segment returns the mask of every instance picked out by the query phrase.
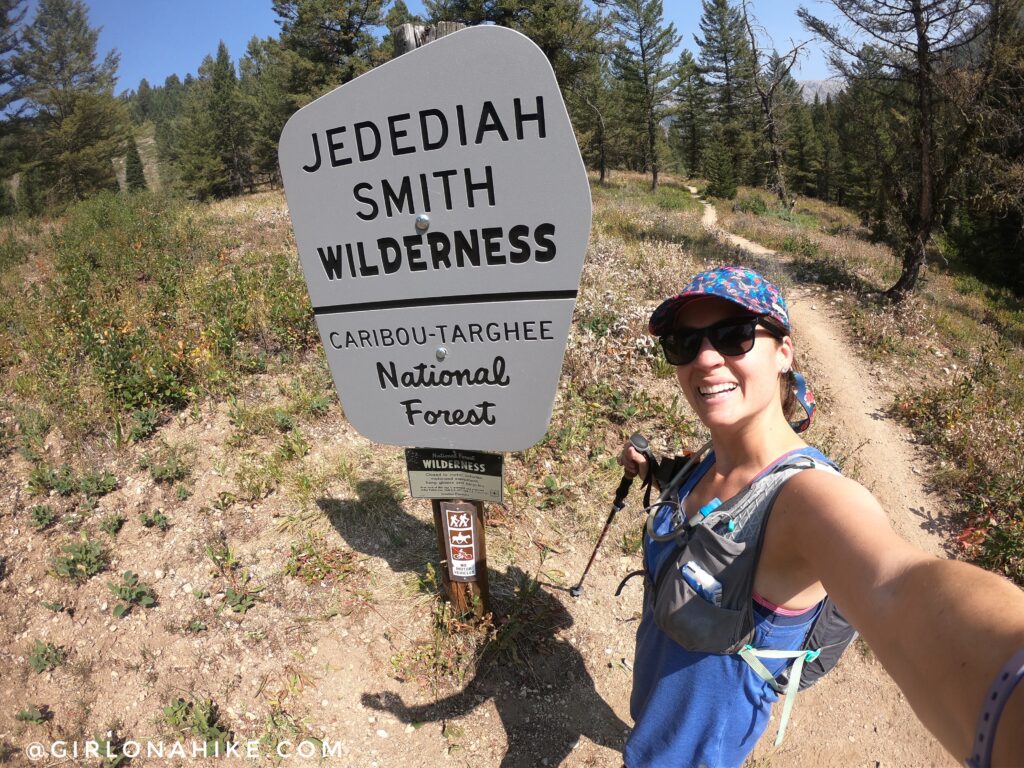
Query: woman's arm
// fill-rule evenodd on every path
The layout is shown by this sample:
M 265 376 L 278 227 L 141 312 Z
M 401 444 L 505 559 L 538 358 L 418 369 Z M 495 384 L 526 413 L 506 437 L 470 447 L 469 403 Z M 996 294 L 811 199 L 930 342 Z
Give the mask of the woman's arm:
M 857 628 L 904 694 L 922 722 L 954 756 L 963 761 L 970 754 L 984 697 L 1001 666 L 1024 645 L 1024 593 L 1005 578 L 964 563 L 933 558 L 898 537 L 875 498 L 856 482 L 823 472 L 803 472 L 786 482 L 772 513 L 772 525 L 818 578 L 849 621 Z M 1010 697 L 996 734 L 993 765 L 1024 765 L 1024 682 Z

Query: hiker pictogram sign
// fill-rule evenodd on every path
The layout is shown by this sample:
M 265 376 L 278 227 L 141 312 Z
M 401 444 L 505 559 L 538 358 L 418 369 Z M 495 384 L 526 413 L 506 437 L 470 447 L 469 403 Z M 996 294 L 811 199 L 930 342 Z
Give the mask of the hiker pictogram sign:
M 348 421 L 374 441 L 406 446 L 497 451 L 523 450 L 544 436 L 551 413 L 590 228 L 591 202 L 585 170 L 556 80 L 544 54 L 527 37 L 501 26 L 462 29 L 368 72 L 296 112 L 282 131 L 279 158 L 298 251 L 330 368 Z
M 442 502 L 442 510 L 444 514 L 445 535 L 448 546 L 448 560 L 449 576 L 452 581 L 477 581 L 478 543 L 483 534 L 477 530 L 475 506 L 464 502 Z

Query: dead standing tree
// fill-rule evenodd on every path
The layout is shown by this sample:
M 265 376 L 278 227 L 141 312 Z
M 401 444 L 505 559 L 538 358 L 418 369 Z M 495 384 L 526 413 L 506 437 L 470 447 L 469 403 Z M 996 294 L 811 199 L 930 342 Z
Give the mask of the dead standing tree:
M 940 206 L 965 161 L 978 132 L 985 98 L 994 85 L 993 40 L 998 38 L 996 26 L 1007 19 L 1002 0 L 831 0 L 844 19 L 843 29 L 814 16 L 803 7 L 797 11 L 803 24 L 830 45 L 829 64 L 849 83 L 865 81 L 889 102 L 886 114 L 865 117 L 885 121 L 897 151 L 882 160 L 884 183 L 892 203 L 902 264 L 901 276 L 886 294 L 898 302 L 913 293 L 925 262 L 929 243 L 940 221 Z M 943 83 L 965 69 L 971 71 L 971 86 L 953 98 L 943 89 Z
M 779 94 L 806 43 L 794 45 L 786 54 L 780 56 L 774 50 L 770 57 L 765 58 L 759 45 L 758 36 L 755 31 L 756 19 L 752 19 L 748 6 L 748 0 L 743 0 L 742 7 L 743 22 L 748 35 L 753 62 L 753 84 L 758 95 L 763 122 L 763 129 L 769 152 L 770 185 L 782 205 L 788 208 L 792 207 L 787 188 L 785 174 L 785 151 L 783 143 L 783 134 L 779 113 Z

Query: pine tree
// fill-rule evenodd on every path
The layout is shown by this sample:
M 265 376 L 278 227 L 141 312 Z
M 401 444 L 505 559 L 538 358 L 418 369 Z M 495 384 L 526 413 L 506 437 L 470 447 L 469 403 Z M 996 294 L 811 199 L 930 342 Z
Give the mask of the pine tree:
M 787 149 L 787 166 L 795 194 L 815 195 L 822 162 L 822 149 L 813 117 L 813 110 L 808 106 L 798 101 L 790 105 L 790 117 L 786 139 Z
M 177 154 L 178 183 L 186 193 L 199 199 L 237 195 L 250 188 L 252 183 L 249 133 L 234 67 L 225 44 L 221 42 L 215 59 L 207 55 L 199 69 L 199 77 L 189 89 L 179 127 Z
M 280 182 L 278 163 L 278 144 L 284 124 L 297 107 L 288 94 L 289 68 L 285 52 L 277 41 L 272 39 L 261 40 L 254 37 L 250 42 L 245 55 L 240 62 L 239 90 L 247 120 L 251 127 L 251 146 L 253 171 L 260 181 L 275 184 Z
M 677 67 L 677 79 L 673 97 L 676 107 L 675 118 L 672 124 L 672 134 L 674 147 L 679 155 L 686 173 L 696 175 L 699 171 L 700 161 L 709 133 L 709 117 L 710 97 L 707 84 L 699 67 L 689 51 L 683 48 Z
M 599 183 L 605 183 L 613 157 L 614 101 L 606 57 L 593 57 L 589 63 L 589 67 L 581 73 L 567 95 L 567 104 L 583 158 L 588 167 L 599 169 Z
M 82 0 L 40 0 L 34 20 L 24 29 L 23 46 L 12 62 L 18 78 L 17 97 L 23 100 L 25 113 L 32 121 L 32 166 L 54 202 L 81 199 L 99 189 L 117 188 L 112 159 L 122 153 L 127 120 L 126 109 L 112 96 L 118 55 L 111 50 L 99 64 L 96 60 L 97 30 L 89 27 L 86 8 Z
M 384 0 L 273 0 L 273 7 L 281 27 L 280 44 L 286 50 L 291 52 L 289 92 L 302 105 L 362 74 L 387 59 L 374 36 L 384 22 Z
M 599 14 L 591 12 L 582 0 L 530 0 L 514 4 L 506 2 L 504 7 L 511 7 L 513 11 L 502 16 L 499 22 L 530 37 L 544 53 L 552 67 L 563 91 L 573 86 L 588 66 L 588 62 L 595 56 L 604 53 L 604 46 L 600 40 L 606 24 Z
M 137 144 L 133 135 L 129 134 L 125 163 L 126 175 L 126 188 L 128 192 L 145 191 L 147 187 L 142 160 L 138 150 Z
M 180 186 L 177 176 L 178 166 L 178 151 L 180 143 L 180 135 L 183 122 L 182 116 L 187 91 L 185 86 L 175 73 L 166 78 L 164 85 L 152 88 L 152 116 L 161 185 L 173 188 Z
M 717 125 L 704 151 L 701 162 L 703 174 L 708 182 L 706 190 L 707 194 L 723 199 L 734 199 L 737 193 L 737 181 L 732 156 L 724 139 L 722 128 Z
M 14 97 L 14 84 L 16 72 L 13 66 L 15 54 L 18 48 L 18 27 L 24 17 L 26 10 L 24 4 L 25 0 L 0 0 L 0 116 L 3 116 Z
M 13 114 L 8 115 L 8 110 L 14 112 L 16 73 L 13 66 L 14 56 L 18 48 L 18 28 L 25 15 L 24 0 L 0 0 L 0 184 L 6 189 L 6 178 L 14 173 L 20 160 L 21 148 L 24 142 L 18 140 L 17 133 L 20 126 Z M 5 198 L 8 205 L 13 205 L 13 198 L 8 194 Z
M 611 22 L 618 41 L 613 56 L 615 74 L 632 92 L 634 106 L 645 130 L 646 165 L 651 174 L 651 189 L 656 192 L 659 172 L 658 143 L 659 124 L 667 111 L 666 102 L 671 91 L 673 67 L 666 59 L 680 41 L 672 22 L 664 25 L 662 0 L 618 0 L 611 15 Z
M 758 122 L 754 116 L 752 79 L 754 65 L 740 10 L 727 0 L 702 0 L 702 13 L 699 23 L 700 35 L 694 37 L 699 48 L 698 63 L 711 92 L 712 117 L 731 156 L 731 164 L 734 172 L 746 178 L 756 177 L 756 173 L 749 168 L 754 150 Z
M 831 202 L 837 201 L 837 193 L 844 186 L 840 172 L 841 160 L 841 152 L 835 120 L 835 109 L 831 95 L 826 95 L 824 103 L 816 98 L 812 113 L 814 126 L 820 149 L 820 156 L 813 194 L 819 199 Z
M 915 290 L 933 232 L 938 227 L 945 200 L 980 130 L 986 101 L 994 88 L 991 41 L 1001 38 L 1001 26 L 1018 24 L 1019 9 L 1004 15 L 1001 3 L 988 3 L 977 0 L 831 0 L 849 24 L 843 30 L 802 9 L 797 12 L 804 24 L 831 47 L 829 62 L 850 84 L 860 80 L 887 97 L 884 110 L 873 118 L 887 123 L 885 128 L 901 151 L 880 157 L 886 208 L 890 213 L 890 235 L 901 253 L 903 271 L 886 295 L 900 301 Z M 946 81 L 954 87 L 944 91 Z
M 792 205 L 787 179 L 787 140 L 791 137 L 790 116 L 801 103 L 799 87 L 790 74 L 805 43 L 796 45 L 783 55 L 774 50 L 768 56 L 764 53 L 771 41 L 766 46 L 758 39 L 767 35 L 753 17 L 748 6 L 748 0 L 741 0 L 741 16 L 747 34 L 752 66 L 751 80 L 760 110 L 758 121 L 761 135 L 765 166 L 767 170 L 765 185 L 775 193 L 781 205 L 788 207 Z
M 140 81 L 138 88 L 129 98 L 132 119 L 136 124 L 140 125 L 148 121 L 152 121 L 154 117 L 154 90 L 150 85 L 147 79 L 143 77 Z

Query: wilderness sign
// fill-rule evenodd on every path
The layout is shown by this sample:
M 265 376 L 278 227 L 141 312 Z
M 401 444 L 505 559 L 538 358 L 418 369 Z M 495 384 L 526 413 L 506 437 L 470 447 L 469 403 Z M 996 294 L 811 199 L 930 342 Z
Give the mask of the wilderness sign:
M 503 454 L 443 449 L 406 449 L 406 462 L 411 496 L 415 498 L 472 500 L 499 503 L 503 503 Z
M 300 258 L 328 360 L 347 418 L 364 436 L 379 442 L 408 446 L 499 451 L 524 450 L 544 435 L 551 413 L 590 228 L 591 202 L 586 174 L 560 92 L 546 57 L 528 38 L 504 27 L 467 28 L 410 52 L 347 83 L 293 114 L 281 135 L 279 159 Z

